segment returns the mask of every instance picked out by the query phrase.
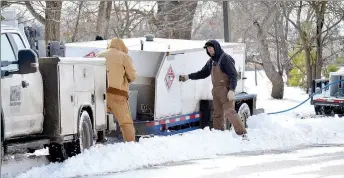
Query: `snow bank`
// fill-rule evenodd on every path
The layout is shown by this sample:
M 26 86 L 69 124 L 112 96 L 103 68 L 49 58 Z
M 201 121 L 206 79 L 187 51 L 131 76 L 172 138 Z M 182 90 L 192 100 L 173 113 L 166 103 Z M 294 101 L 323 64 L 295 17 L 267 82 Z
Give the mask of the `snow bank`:
M 208 129 L 198 130 L 180 135 L 142 139 L 137 143 L 119 143 L 107 145 L 98 145 L 81 154 L 71 158 L 62 163 L 56 163 L 45 166 L 34 168 L 18 176 L 20 178 L 30 178 L 47 177 L 51 178 L 60 177 L 70 177 L 86 175 L 96 175 L 104 173 L 124 171 L 141 168 L 158 164 L 195 159 L 211 158 L 217 156 L 245 151 L 250 151 L 272 149 L 286 149 L 300 145 L 321 144 L 344 143 L 344 120 L 337 118 L 320 118 L 314 119 L 310 118 L 300 119 L 295 117 L 295 114 L 307 115 L 314 113 L 312 106 L 308 103 L 292 111 L 283 114 L 271 115 L 261 114 L 250 117 L 248 121 L 248 131 L 250 141 L 243 141 L 232 131 L 211 131 Z M 304 92 L 296 88 L 285 88 L 285 99 L 281 100 L 275 100 L 270 97 L 271 86 L 265 77 L 264 72 L 260 72 L 258 78 L 259 86 L 254 86 L 254 72 L 247 72 L 247 78 L 246 83 L 248 87 L 248 93 L 258 93 L 257 108 L 262 107 L 268 112 L 273 112 L 289 108 L 294 106 L 308 97 Z
M 250 141 L 244 141 L 237 137 L 233 131 L 219 132 L 221 131 L 198 130 L 182 135 L 178 135 L 166 137 L 158 137 L 146 139 L 142 139 L 139 143 L 121 143 L 109 145 L 98 145 L 80 155 L 71 158 L 62 163 L 57 163 L 32 169 L 18 177 L 23 178 L 32 177 L 47 177 L 51 178 L 56 177 L 70 177 L 86 175 L 93 175 L 102 173 L 123 171 L 140 168 L 153 165 L 186 160 L 195 159 L 209 158 L 221 155 L 245 151 L 249 151 L 271 149 L 286 149 L 294 146 L 314 144 L 319 144 L 344 143 L 344 120 L 336 118 L 308 119 L 295 119 L 288 117 L 280 116 L 277 118 L 262 114 L 256 116 L 252 116 L 248 123 L 250 128 L 248 129 Z

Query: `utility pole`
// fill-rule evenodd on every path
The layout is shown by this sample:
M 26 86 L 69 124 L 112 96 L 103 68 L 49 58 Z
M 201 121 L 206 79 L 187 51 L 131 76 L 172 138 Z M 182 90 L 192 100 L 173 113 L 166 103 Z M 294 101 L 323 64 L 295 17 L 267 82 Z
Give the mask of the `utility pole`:
M 224 33 L 224 38 L 225 42 L 230 42 L 231 40 L 230 24 L 229 11 L 229 6 L 228 1 L 223 1 L 223 17 Z

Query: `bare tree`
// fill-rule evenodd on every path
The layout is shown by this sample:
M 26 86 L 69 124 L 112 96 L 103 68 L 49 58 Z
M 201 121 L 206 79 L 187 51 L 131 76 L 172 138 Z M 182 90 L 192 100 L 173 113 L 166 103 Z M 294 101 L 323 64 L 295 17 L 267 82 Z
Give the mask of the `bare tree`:
M 196 10 L 197 5 L 197 1 L 157 1 L 158 8 L 157 13 L 155 17 L 151 19 L 152 24 L 156 27 L 156 33 L 158 37 L 168 38 L 185 39 L 191 39 L 193 18 Z
M 109 33 L 110 21 L 111 17 L 112 5 L 112 1 L 107 1 L 106 5 L 105 14 L 105 22 L 104 35 L 104 39 L 108 39 Z
M 103 36 L 103 34 L 102 30 L 104 26 L 102 25 L 104 25 L 105 17 L 106 1 L 100 1 L 99 4 L 99 8 L 98 12 L 97 19 L 96 31 L 97 35 Z
M 288 16 L 285 16 L 297 31 L 299 36 L 300 42 L 299 46 L 301 50 L 304 50 L 305 54 L 306 69 L 307 79 L 307 92 L 311 85 L 313 79 L 320 78 L 323 65 L 324 61 L 323 54 L 323 45 L 327 36 L 322 34 L 327 34 L 335 28 L 343 18 L 343 10 L 333 19 L 326 24 L 325 16 L 328 3 L 324 2 L 317 3 L 311 2 L 305 3 L 301 1 L 295 4 L 297 5 L 295 8 L 297 15 L 296 21 L 291 20 Z M 316 55 L 314 59 L 310 53 L 314 50 L 314 46 L 316 46 Z M 301 13 L 306 11 L 306 15 L 303 20 L 301 16 Z M 326 30 L 322 30 L 324 26 L 326 26 Z
M 324 24 L 324 17 L 327 6 L 326 8 L 327 1 L 321 1 L 319 2 L 310 2 L 312 7 L 315 11 L 316 25 L 316 44 L 317 52 L 315 66 L 315 78 L 321 78 L 321 71 L 323 63 L 322 60 L 322 50 L 323 48 L 322 43 L 323 45 L 322 38 L 322 31 Z
M 44 9 L 44 18 L 40 13 L 36 11 L 32 4 L 35 2 L 25 1 L 25 4 L 27 8 L 34 17 L 41 23 L 45 26 L 45 38 L 46 44 L 50 41 L 60 41 L 60 20 L 61 16 L 62 4 L 63 1 L 45 1 L 45 4 L 40 1 L 36 2 Z
M 139 2 L 132 2 L 125 1 L 121 2 L 118 2 L 114 3 L 114 10 L 112 13 L 112 17 L 113 21 L 112 28 L 111 28 L 115 36 L 123 38 L 124 37 L 132 37 L 132 33 L 146 20 L 153 16 L 154 12 L 154 7 L 155 7 L 154 3 L 151 7 L 147 8 L 142 8 L 142 4 Z
M 75 26 L 73 35 L 72 36 L 72 42 L 75 42 L 76 41 L 76 37 L 78 33 L 80 18 L 82 9 L 84 2 L 85 1 L 82 1 L 78 2 L 79 4 L 77 17 Z
M 272 83 L 272 89 L 271 96 L 276 99 L 282 99 L 284 95 L 284 84 L 282 76 L 282 72 L 279 63 L 277 67 L 277 71 L 270 57 L 270 52 L 268 47 L 266 34 L 267 32 L 263 29 L 266 29 L 269 24 L 268 22 L 270 18 L 271 15 L 276 13 L 276 8 L 277 10 L 276 4 L 271 5 L 273 6 L 268 6 L 268 11 L 266 15 L 263 20 L 259 23 L 258 21 L 254 21 L 254 23 L 253 23 L 256 28 L 257 32 L 257 43 L 259 46 L 259 50 L 264 70 L 267 76 Z

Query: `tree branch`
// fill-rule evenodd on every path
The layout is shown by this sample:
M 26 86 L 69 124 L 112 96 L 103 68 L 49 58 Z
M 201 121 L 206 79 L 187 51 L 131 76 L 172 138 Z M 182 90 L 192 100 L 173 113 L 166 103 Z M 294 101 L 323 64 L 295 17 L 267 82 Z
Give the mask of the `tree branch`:
M 263 63 L 258 61 L 256 61 L 252 59 L 252 60 L 249 59 L 245 61 L 248 63 L 251 63 L 261 65 L 259 66 L 263 66 Z
M 45 24 L 46 22 L 46 20 L 39 14 L 34 10 L 33 6 L 32 6 L 30 1 L 25 1 L 25 5 L 29 11 L 40 23 Z

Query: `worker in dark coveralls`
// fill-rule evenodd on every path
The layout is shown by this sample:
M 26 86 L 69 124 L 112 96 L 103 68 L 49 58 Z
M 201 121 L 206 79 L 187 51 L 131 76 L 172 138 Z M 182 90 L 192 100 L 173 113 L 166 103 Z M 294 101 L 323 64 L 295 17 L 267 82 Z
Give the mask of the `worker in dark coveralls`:
M 213 106 L 214 110 L 212 114 L 213 124 L 213 128 L 219 130 L 224 130 L 224 119 L 227 119 L 232 125 L 237 135 L 241 135 L 245 138 L 247 132 L 245 127 L 235 109 L 235 91 L 237 84 L 237 72 L 235 66 L 235 62 L 233 58 L 229 55 L 224 52 L 219 43 L 215 40 L 211 40 L 206 43 L 204 47 L 206 50 L 207 54 L 211 57 L 205 65 L 200 71 L 186 75 L 181 75 L 179 79 L 183 82 L 187 81 L 188 79 L 195 80 L 207 78 L 210 74 L 212 81 L 213 87 L 212 91 L 213 99 Z

